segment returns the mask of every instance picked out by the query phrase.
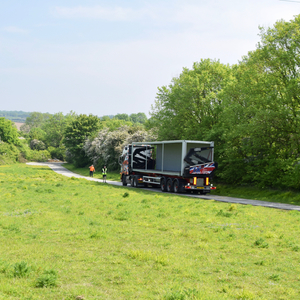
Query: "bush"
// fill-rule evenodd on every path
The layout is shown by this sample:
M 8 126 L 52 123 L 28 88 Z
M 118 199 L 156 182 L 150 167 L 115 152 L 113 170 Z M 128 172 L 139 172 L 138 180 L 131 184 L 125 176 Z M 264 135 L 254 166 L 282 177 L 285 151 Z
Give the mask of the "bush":
M 49 146 L 51 147 L 48 147 L 48 151 L 50 152 L 51 156 L 51 158 L 55 158 L 60 160 L 65 161 L 66 157 L 66 150 L 64 146 L 61 146 L 57 148 L 53 147 Z
M 17 147 L 12 144 L 9 144 L 4 142 L 0 142 L 0 165 L 8 164 L 12 164 L 17 162 L 18 161 L 20 152 Z
M 46 150 L 31 150 L 27 152 L 27 154 L 26 159 L 30 161 L 44 162 L 51 158 L 51 157 L 50 153 Z
M 30 144 L 30 148 L 34 150 L 45 150 L 46 148 L 45 144 L 43 144 L 45 143 L 41 141 L 36 139 L 32 139 L 34 140 L 31 140 Z
M 35 287 L 41 288 L 46 287 L 53 287 L 57 286 L 57 272 L 54 270 L 45 270 L 42 275 L 37 278 L 35 283 Z
M 28 276 L 30 272 L 30 268 L 26 262 L 22 261 L 22 262 L 14 264 L 13 276 L 16 277 L 24 277 Z

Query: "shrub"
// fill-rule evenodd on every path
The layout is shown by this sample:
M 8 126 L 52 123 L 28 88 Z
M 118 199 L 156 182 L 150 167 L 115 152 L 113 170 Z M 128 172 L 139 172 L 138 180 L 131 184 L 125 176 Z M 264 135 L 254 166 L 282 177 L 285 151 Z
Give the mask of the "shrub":
M 64 146 L 61 146 L 57 148 L 53 147 L 48 147 L 48 151 L 50 152 L 51 156 L 51 158 L 55 158 L 60 160 L 65 161 L 66 157 L 66 150 Z
M 45 143 L 41 141 L 36 139 L 32 139 L 34 140 L 31 140 L 30 144 L 30 148 L 34 150 L 45 150 L 46 148 L 45 144 L 43 144 Z
M 54 270 L 45 270 L 42 275 L 37 278 L 35 283 L 35 287 L 39 288 L 48 287 L 53 287 L 57 286 L 57 272 Z
M 15 263 L 13 267 L 13 276 L 16 277 L 27 277 L 30 272 L 30 268 L 26 262 L 23 261 L 19 263 Z
M 257 239 L 254 243 L 254 245 L 260 248 L 268 248 L 269 245 L 268 244 L 263 238 L 261 238 Z
M 4 142 L 0 142 L 0 165 L 9 164 L 11 164 L 17 162 L 19 157 L 20 152 L 17 147 L 12 144 L 9 144 Z
M 33 161 L 42 162 L 46 161 L 51 158 L 51 157 L 50 153 L 46 150 L 32 150 L 27 152 L 27 156 L 26 159 L 30 161 Z

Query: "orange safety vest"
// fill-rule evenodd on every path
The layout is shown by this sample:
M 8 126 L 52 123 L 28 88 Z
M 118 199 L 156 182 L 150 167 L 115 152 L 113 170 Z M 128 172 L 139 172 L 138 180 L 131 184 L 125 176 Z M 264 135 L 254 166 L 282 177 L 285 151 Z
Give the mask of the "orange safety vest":
M 89 167 L 90 171 L 94 171 L 96 169 L 92 166 Z

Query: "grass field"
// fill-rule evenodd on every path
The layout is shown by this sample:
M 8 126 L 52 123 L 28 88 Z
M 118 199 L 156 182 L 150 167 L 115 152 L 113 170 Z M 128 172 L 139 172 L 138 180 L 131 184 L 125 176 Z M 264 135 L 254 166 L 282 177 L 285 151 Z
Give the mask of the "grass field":
M 300 299 L 300 212 L 290 211 L 215 202 L 166 194 L 158 194 L 138 189 L 134 190 L 75 178 L 67 178 L 57 174 L 46 167 L 19 165 L 0 166 L 0 299 L 163 299 L 167 300 L 186 299 Z
M 216 184 L 217 188 L 216 190 L 212 190 L 210 194 L 212 195 L 216 195 L 233 197 L 237 197 L 247 199 L 259 200 L 271 202 L 285 203 L 295 205 L 300 205 L 300 193 L 295 191 L 286 191 L 264 188 L 264 189 L 253 186 L 240 186 L 220 184 Z M 88 168 L 76 168 L 71 164 L 64 164 L 64 167 L 78 174 L 85 176 L 89 176 L 89 172 Z M 108 172 L 107 179 L 115 181 L 120 181 L 120 174 L 117 170 L 112 172 Z M 94 177 L 98 178 L 102 178 L 101 171 L 99 169 L 99 173 L 95 172 Z
M 73 164 L 66 163 L 62 166 L 73 172 L 83 176 L 89 176 L 89 168 L 75 168 Z M 118 171 L 114 171 L 108 170 L 107 176 L 107 180 L 118 181 L 120 181 L 120 172 Z M 95 173 L 93 175 L 94 178 L 102 179 L 103 178 L 102 174 L 102 170 L 101 168 L 99 169 L 97 168 Z

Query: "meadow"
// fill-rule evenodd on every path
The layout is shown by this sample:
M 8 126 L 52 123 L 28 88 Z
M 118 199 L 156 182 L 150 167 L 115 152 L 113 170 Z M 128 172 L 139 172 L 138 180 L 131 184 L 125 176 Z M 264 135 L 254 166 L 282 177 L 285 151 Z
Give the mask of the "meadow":
M 300 212 L 224 203 L 185 197 L 179 195 L 158 193 L 137 189 L 131 189 L 80 179 L 62 177 L 46 167 L 18 164 L 0 167 L 0 299 L 163 299 L 167 300 L 188 299 L 300 299 L 300 269 Z
M 246 199 L 259 200 L 271 202 L 284 203 L 295 205 L 300 205 L 300 192 L 295 190 L 280 190 L 272 188 L 260 188 L 256 186 L 242 185 L 233 185 L 223 184 L 212 180 L 217 189 L 211 191 L 210 195 L 215 195 L 233 197 L 242 198 Z M 89 168 L 77 168 L 70 164 L 64 164 L 63 166 L 71 171 L 84 176 L 89 176 Z M 120 175 L 119 171 L 109 171 L 107 176 L 107 180 L 118 181 L 120 182 Z M 95 178 L 102 178 L 101 168 L 94 175 Z

